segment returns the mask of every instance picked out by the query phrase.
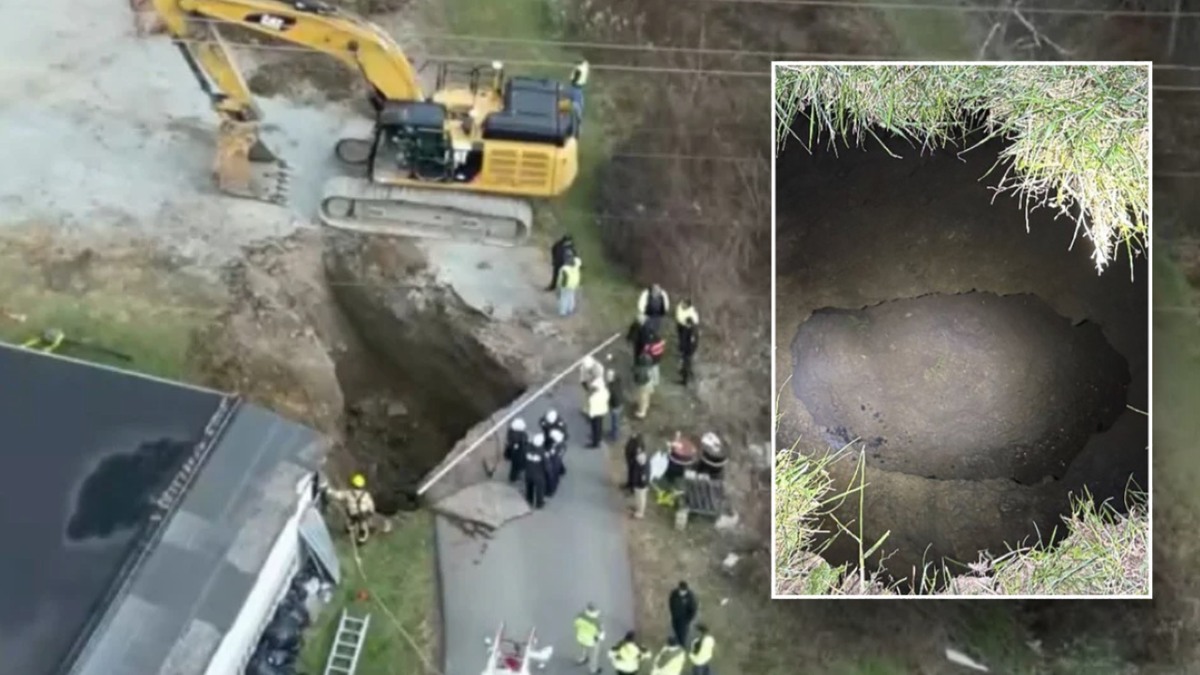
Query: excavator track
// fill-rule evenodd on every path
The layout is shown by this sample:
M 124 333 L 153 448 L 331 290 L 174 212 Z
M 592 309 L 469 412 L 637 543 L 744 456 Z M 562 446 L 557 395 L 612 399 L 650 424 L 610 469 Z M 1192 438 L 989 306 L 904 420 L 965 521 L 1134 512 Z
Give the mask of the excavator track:
M 525 200 L 447 190 L 381 185 L 362 178 L 338 177 L 327 182 L 320 207 L 320 218 L 325 225 L 338 229 L 369 234 L 454 240 L 508 247 L 519 245 L 530 238 L 533 219 L 532 206 Z

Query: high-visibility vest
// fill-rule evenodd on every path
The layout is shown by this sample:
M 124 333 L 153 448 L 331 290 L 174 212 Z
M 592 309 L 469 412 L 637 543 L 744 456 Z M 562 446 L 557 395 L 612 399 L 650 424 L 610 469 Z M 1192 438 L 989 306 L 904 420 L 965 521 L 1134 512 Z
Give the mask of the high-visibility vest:
M 610 660 L 615 670 L 624 673 L 632 673 L 637 672 L 640 668 L 640 664 L 643 655 L 640 648 L 635 644 L 631 642 L 624 642 L 611 649 L 609 653 Z
M 678 646 L 665 646 L 658 654 L 655 659 L 651 673 L 651 675 L 681 675 L 686 663 L 686 654 L 683 648 Z
M 575 263 L 564 266 L 561 271 L 562 278 L 560 284 L 562 288 L 569 289 L 577 288 L 580 284 L 581 272 L 581 266 L 577 258 Z
M 643 316 L 659 316 L 664 315 L 668 312 L 670 304 L 668 295 L 665 290 L 661 291 L 654 295 L 649 288 L 642 291 L 639 297 L 638 304 L 639 314 Z
M 585 610 L 578 615 L 574 622 L 577 642 L 584 647 L 594 647 L 602 637 L 602 631 L 599 611 L 593 611 Z
M 689 318 L 693 323 L 698 324 L 699 322 L 698 313 L 694 306 L 687 306 L 686 308 L 681 304 L 676 307 L 675 316 L 675 320 L 677 324 L 682 325 L 686 324 Z
M 589 394 L 587 405 L 588 415 L 591 417 L 599 417 L 609 413 L 609 393 L 604 386 L 594 388 Z
M 710 635 L 706 635 L 693 641 L 693 649 L 691 655 L 691 660 L 693 664 L 700 666 L 707 665 L 712 659 L 715 647 L 715 639 Z

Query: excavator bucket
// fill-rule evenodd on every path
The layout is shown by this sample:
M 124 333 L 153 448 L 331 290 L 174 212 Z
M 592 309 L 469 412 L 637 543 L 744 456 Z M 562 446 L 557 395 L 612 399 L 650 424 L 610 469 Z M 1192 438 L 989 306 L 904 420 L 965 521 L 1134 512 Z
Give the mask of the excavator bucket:
M 219 128 L 215 169 L 219 189 L 229 195 L 278 204 L 287 204 L 290 173 L 287 164 L 276 156 L 261 140 L 257 123 L 224 121 Z

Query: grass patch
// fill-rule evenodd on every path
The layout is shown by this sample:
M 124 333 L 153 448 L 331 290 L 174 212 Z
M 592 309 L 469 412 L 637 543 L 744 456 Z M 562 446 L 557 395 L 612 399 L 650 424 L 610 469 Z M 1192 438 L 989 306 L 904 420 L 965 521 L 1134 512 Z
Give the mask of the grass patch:
M 580 300 L 589 313 L 609 325 L 623 325 L 632 319 L 636 291 L 624 271 L 607 260 L 600 221 L 589 215 L 595 211 L 600 173 L 613 150 L 606 118 L 613 112 L 605 96 L 604 73 L 593 70 L 586 91 L 585 112 L 579 149 L 579 176 L 567 194 L 548 203 L 538 204 L 536 237 L 546 246 L 564 233 L 572 234 L 584 264 Z M 441 11 L 441 21 L 452 34 L 482 35 L 531 40 L 560 39 L 550 4 L 545 0 L 512 0 L 482 4 L 473 0 L 446 0 L 435 7 Z M 538 61 L 572 64 L 585 58 L 581 53 L 558 45 L 535 44 L 519 45 L 469 42 L 448 43 L 441 52 L 476 57 L 483 65 L 493 60 Z M 511 74 L 552 78 L 566 83 L 571 73 L 571 65 L 552 67 L 512 66 Z
M 409 675 L 426 671 L 422 664 L 430 663 L 436 666 L 434 653 L 436 588 L 432 514 L 416 512 L 398 519 L 391 533 L 377 536 L 360 550 L 363 574 L 359 572 L 350 543 L 344 537 L 337 542 L 344 582 L 334 590 L 334 597 L 310 629 L 301 657 L 304 672 L 323 673 L 342 610 L 347 609 L 354 616 L 371 615 L 371 623 L 357 675 Z M 366 591 L 368 600 L 358 600 L 359 591 Z
M 1145 249 L 1149 223 L 1149 73 L 1141 66 L 835 66 L 777 65 L 775 101 L 777 148 L 782 151 L 790 137 L 813 148 L 818 142 L 862 146 L 869 137 L 887 149 L 875 130 L 895 135 L 922 149 L 965 145 L 966 136 L 980 131 L 985 139 L 1002 138 L 1008 141 L 994 170 L 1004 167 L 996 191 L 1016 193 L 1026 211 L 1046 206 L 1068 217 L 1094 244 L 1093 260 L 1100 272 L 1113 261 L 1122 246 L 1131 259 Z M 792 123 L 807 124 L 803 139 Z

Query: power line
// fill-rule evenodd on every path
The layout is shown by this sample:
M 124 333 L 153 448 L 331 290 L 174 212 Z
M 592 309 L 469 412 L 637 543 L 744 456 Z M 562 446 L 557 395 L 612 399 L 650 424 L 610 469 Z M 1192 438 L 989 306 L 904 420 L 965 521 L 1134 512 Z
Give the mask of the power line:
M 1152 10 L 1142 11 L 1121 9 L 1115 10 L 1070 8 L 1064 7 L 1032 7 L 1005 5 L 984 5 L 916 3 L 907 2 L 824 0 L 693 0 L 699 4 L 754 5 L 768 5 L 806 7 L 818 7 L 849 10 L 866 9 L 923 12 L 970 13 L 1010 13 L 1015 11 L 1025 15 L 1062 15 L 1137 18 L 1160 18 L 1167 19 L 1200 17 L 1200 11 L 1192 10 Z

